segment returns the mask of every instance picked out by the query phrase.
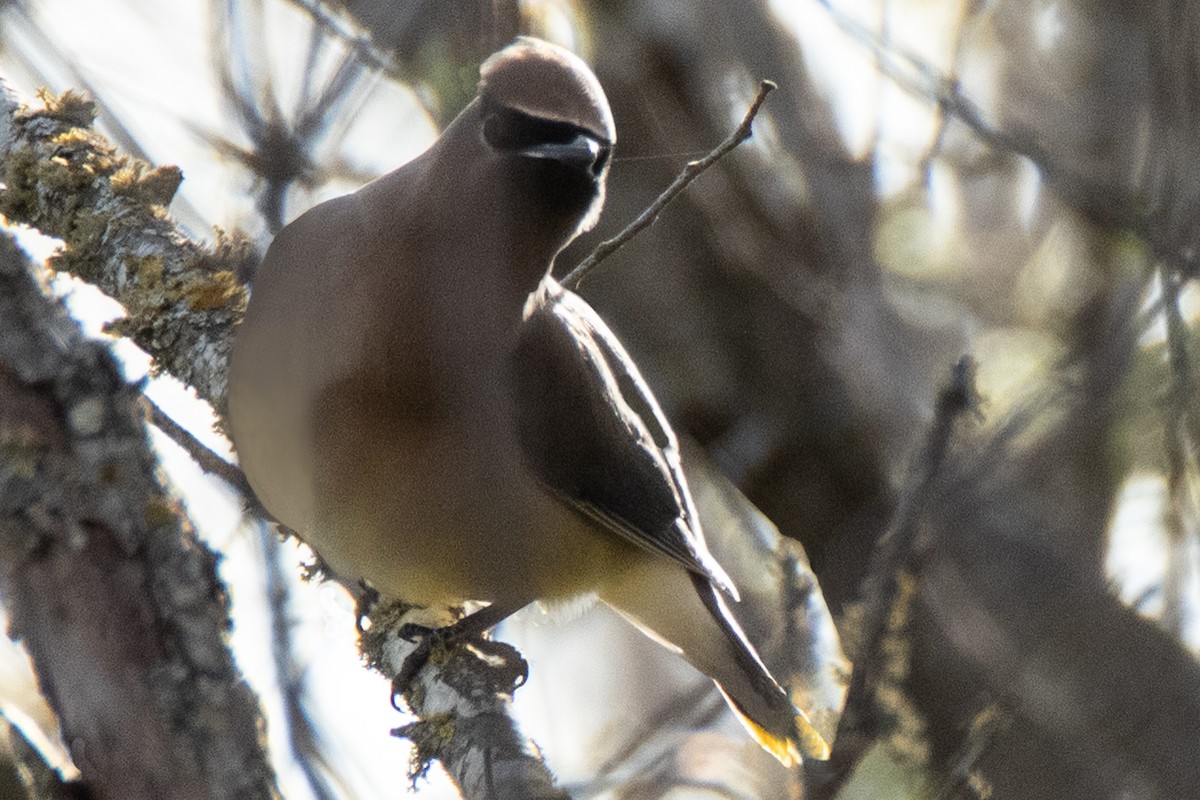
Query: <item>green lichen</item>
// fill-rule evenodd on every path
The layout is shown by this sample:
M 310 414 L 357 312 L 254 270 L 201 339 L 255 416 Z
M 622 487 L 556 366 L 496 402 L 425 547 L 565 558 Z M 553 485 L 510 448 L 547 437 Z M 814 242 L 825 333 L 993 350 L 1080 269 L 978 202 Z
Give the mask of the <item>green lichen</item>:
M 63 250 L 56 254 L 50 261 L 51 268 L 60 271 L 69 272 L 87 280 L 93 279 L 96 268 L 91 255 L 100 247 L 112 216 L 108 213 L 86 206 L 71 203 L 70 215 L 53 232 L 63 237 L 66 244 Z
M 216 241 L 210 251 L 203 253 L 194 266 L 201 271 L 212 273 L 227 271 L 235 275 L 247 274 L 257 264 L 258 256 L 254 243 L 244 234 L 237 232 L 227 232 L 218 226 L 214 226 Z
M 109 182 L 115 194 L 134 199 L 156 206 L 168 206 L 183 181 L 183 173 L 177 166 L 171 165 L 154 168 L 142 161 L 130 160 L 114 172 Z
M 443 757 L 453 740 L 455 733 L 455 718 L 451 713 L 434 715 L 392 731 L 393 735 L 410 740 L 413 745 L 408 774 L 411 785 L 415 789 L 418 782 L 426 776 L 433 763 Z
M 0 213 L 12 221 L 28 222 L 37 211 L 37 159 L 35 151 L 28 145 L 20 145 L 12 150 L 6 162 L 2 177 L 6 188 L 0 195 Z
M 95 101 L 85 94 L 69 89 L 57 95 L 45 88 L 38 90 L 37 97 L 43 104 L 43 109 L 27 112 L 27 117 L 42 117 L 52 119 L 67 127 L 88 127 L 93 124 L 97 111 Z
M 178 297 L 185 300 L 193 310 L 203 311 L 226 307 L 245 306 L 245 288 L 233 273 L 227 270 L 222 270 L 214 273 L 190 272 L 182 276 L 178 288 L 169 293 L 171 299 Z
M 163 277 L 165 273 L 164 262 L 160 255 L 153 254 L 145 256 L 131 256 L 126 260 L 126 264 L 130 269 L 130 274 L 134 276 L 134 281 L 147 291 L 161 290 L 164 285 Z
M 97 178 L 110 176 L 125 165 L 126 159 L 116 153 L 115 149 L 96 133 L 85 128 L 71 128 L 49 139 L 44 145 L 54 154 L 48 159 L 43 160 L 39 166 L 41 180 L 49 191 L 62 191 L 74 193 L 93 186 Z

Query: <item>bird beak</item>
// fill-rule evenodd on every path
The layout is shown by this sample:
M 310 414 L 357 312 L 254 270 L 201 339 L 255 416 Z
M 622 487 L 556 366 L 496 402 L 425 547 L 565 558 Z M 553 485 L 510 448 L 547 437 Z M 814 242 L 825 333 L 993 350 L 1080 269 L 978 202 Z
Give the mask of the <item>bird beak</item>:
M 596 138 L 584 133 L 578 133 L 568 142 L 543 142 L 518 150 L 519 154 L 526 157 L 547 159 L 555 161 L 595 176 L 599 175 L 606 163 L 610 147 Z

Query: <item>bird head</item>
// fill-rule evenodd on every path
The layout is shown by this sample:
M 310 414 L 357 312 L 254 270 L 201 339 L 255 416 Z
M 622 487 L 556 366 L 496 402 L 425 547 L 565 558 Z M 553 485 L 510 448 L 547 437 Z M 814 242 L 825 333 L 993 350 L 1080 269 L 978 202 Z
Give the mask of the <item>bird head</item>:
M 584 61 L 564 48 L 534 38 L 521 37 L 483 62 L 478 93 L 482 143 L 519 197 L 512 198 L 526 204 L 556 229 L 559 249 L 596 223 L 603 203 L 605 183 L 616 131 L 609 105 L 598 80 Z

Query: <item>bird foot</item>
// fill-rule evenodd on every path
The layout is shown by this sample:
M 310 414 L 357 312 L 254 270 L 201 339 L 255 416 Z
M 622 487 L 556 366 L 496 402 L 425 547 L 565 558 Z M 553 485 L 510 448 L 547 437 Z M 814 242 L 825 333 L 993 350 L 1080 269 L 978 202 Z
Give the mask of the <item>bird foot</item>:
M 396 635 L 405 641 L 417 643 L 415 649 L 406 656 L 392 682 L 392 705 L 400 710 L 395 699 L 409 691 L 416 676 L 427 663 L 432 653 L 435 644 L 447 644 L 453 626 L 442 628 L 431 628 L 407 622 L 398 629 Z
M 470 648 L 481 667 L 494 673 L 498 685 L 511 687 L 509 693 L 523 685 L 528 678 L 528 663 L 513 646 L 487 638 L 487 632 L 512 611 L 506 611 L 495 606 L 489 606 L 465 617 L 452 625 L 440 628 L 433 628 L 413 623 L 406 623 L 397 628 L 396 635 L 400 638 L 416 644 L 415 649 L 406 656 L 392 683 L 392 704 L 398 708 L 397 697 L 404 695 L 410 690 L 417 675 L 428 662 L 436 650 L 442 651 L 461 646 Z

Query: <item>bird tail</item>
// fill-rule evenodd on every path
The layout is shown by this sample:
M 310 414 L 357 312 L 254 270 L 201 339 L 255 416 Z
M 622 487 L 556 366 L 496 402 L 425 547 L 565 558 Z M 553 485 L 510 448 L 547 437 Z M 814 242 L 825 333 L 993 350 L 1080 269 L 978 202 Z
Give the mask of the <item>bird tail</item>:
M 830 747 L 805 713 L 792 704 L 785 691 L 770 674 L 716 588 L 701 576 L 692 574 L 692 581 L 698 595 L 725 636 L 741 674 L 736 680 L 710 675 L 738 718 L 757 742 L 786 766 L 800 763 L 803 758 L 826 760 L 830 757 Z
M 830 747 L 821 734 L 815 728 L 806 714 L 801 709 L 794 709 L 794 730 L 783 737 L 765 728 L 749 716 L 732 696 L 727 693 L 720 683 L 713 681 L 738 719 L 758 744 L 787 768 L 800 763 L 805 759 L 828 760 L 831 752 Z
M 788 696 L 767 670 L 715 587 L 706 577 L 684 571 L 678 564 L 658 556 L 645 557 L 600 591 L 601 598 L 653 637 L 680 652 L 694 667 L 713 679 L 741 721 L 758 743 L 785 765 L 797 764 L 802 758 L 827 759 L 831 749 L 804 713 L 794 707 Z

